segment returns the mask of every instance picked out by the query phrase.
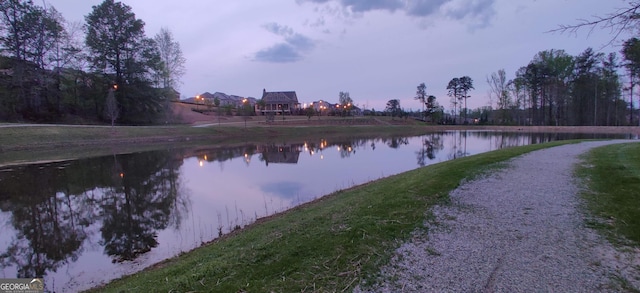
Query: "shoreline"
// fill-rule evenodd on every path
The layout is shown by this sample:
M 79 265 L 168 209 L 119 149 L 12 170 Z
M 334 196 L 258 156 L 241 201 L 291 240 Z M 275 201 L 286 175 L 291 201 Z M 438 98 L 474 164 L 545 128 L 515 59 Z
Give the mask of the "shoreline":
M 410 136 L 421 135 L 434 132 L 453 131 L 499 131 L 511 133 L 575 133 L 598 134 L 620 134 L 635 138 L 640 137 L 640 126 L 622 126 L 618 127 L 604 126 L 493 126 L 471 125 L 422 125 L 418 124 L 396 125 L 266 125 L 245 127 L 237 126 L 215 126 L 203 127 L 177 126 L 119 126 L 114 128 L 102 126 L 81 126 L 39 125 L 0 127 L 0 137 L 4 137 L 0 148 L 0 167 L 41 162 L 59 161 L 97 156 L 127 153 L 168 148 L 185 148 L 205 145 L 213 147 L 235 146 L 249 142 L 268 143 L 275 141 L 293 141 L 326 138 L 388 137 L 397 135 Z M 332 124 L 340 120 L 326 120 Z

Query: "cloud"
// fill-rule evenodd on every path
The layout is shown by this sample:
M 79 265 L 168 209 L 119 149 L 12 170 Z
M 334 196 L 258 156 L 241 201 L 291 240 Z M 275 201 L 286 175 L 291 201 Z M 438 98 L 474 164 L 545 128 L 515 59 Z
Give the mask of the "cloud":
M 440 7 L 444 4 L 451 0 L 416 0 L 414 1 L 408 1 L 405 7 L 406 13 L 411 16 L 415 16 L 419 17 L 428 16 L 432 14 L 437 13 Z
M 493 8 L 494 0 L 450 0 L 443 6 L 444 14 L 447 16 L 457 20 L 468 19 L 474 27 L 484 27 L 489 24 L 491 18 L 495 15 L 495 11 Z
M 305 25 L 307 25 L 311 27 L 318 28 L 316 27 L 321 27 L 325 26 L 326 22 L 324 16 L 322 16 L 318 18 L 313 22 L 311 23 L 307 20 L 306 22 L 305 20 Z
M 374 10 L 388 10 L 393 11 L 402 8 L 404 5 L 403 0 L 295 0 L 298 4 L 306 2 L 309 2 L 317 4 L 324 4 L 329 2 L 336 1 L 343 7 L 351 9 L 352 12 L 364 12 Z
M 256 61 L 276 63 L 283 63 L 296 62 L 302 59 L 304 53 L 311 50 L 316 46 L 313 40 L 301 34 L 295 32 L 290 27 L 274 23 L 269 23 L 262 26 L 268 31 L 276 35 L 284 37 L 284 42 L 276 44 L 270 47 L 261 50 L 255 53 L 254 60 Z
M 323 4 L 328 2 L 332 0 L 297 0 L 295 1 L 299 4 L 305 2 L 310 2 L 314 3 Z
M 315 46 L 314 41 L 309 38 L 303 35 L 296 33 L 292 35 L 285 38 L 286 42 L 292 46 L 299 51 L 308 51 L 314 48 Z
M 277 24 L 278 23 L 269 23 L 264 25 L 263 24 L 263 28 L 270 32 L 280 36 L 287 36 L 293 34 L 293 30 L 290 27 Z
M 495 0 L 295 0 L 300 4 L 305 2 L 322 5 L 332 3 L 338 3 L 343 9 L 356 14 L 344 13 L 342 15 L 352 15 L 356 16 L 360 13 L 363 13 L 374 10 L 385 10 L 391 12 L 402 11 L 409 16 L 421 18 L 440 15 L 457 20 L 462 20 L 469 21 L 472 26 L 486 26 L 490 21 L 495 12 L 493 8 Z
M 399 0 L 340 0 L 341 4 L 346 7 L 350 8 L 354 12 L 364 12 L 374 10 L 385 10 L 394 11 L 400 9 L 404 7 L 403 1 Z
M 286 63 L 299 61 L 302 57 L 298 51 L 292 46 L 288 44 L 284 43 L 280 43 L 268 48 L 259 51 L 255 53 L 254 60 L 257 61 L 275 63 Z

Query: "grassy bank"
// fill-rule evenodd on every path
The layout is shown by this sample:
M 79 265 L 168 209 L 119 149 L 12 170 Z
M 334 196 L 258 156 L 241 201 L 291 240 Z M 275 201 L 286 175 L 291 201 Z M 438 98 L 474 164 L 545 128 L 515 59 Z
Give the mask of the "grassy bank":
M 344 120 L 335 119 L 331 120 L 321 120 L 328 125 L 305 125 L 306 120 L 290 125 L 267 125 L 243 127 L 239 125 L 233 126 L 193 127 L 184 125 L 174 126 L 118 126 L 114 127 L 102 126 L 30 126 L 0 127 L 0 137 L 3 141 L 0 145 L 0 152 L 25 151 L 33 151 L 65 147 L 102 146 L 120 146 L 134 144 L 163 144 L 177 142 L 239 142 L 247 140 L 265 139 L 325 135 L 356 135 L 365 136 L 391 134 L 421 134 L 437 131 L 466 130 L 481 130 L 532 133 L 538 132 L 561 133 L 605 133 L 640 134 L 640 127 L 555 127 L 539 126 L 523 127 L 509 126 L 433 125 L 418 124 L 414 122 L 400 125 L 373 125 L 369 124 L 361 125 L 344 124 Z
M 198 128 L 184 125 L 172 126 L 128 127 L 124 126 L 111 128 L 107 126 L 18 126 L 6 124 L 13 127 L 0 127 L 0 166 L 22 164 L 32 162 L 55 161 L 105 155 L 198 145 L 222 146 L 242 144 L 247 142 L 258 143 L 269 143 L 295 140 L 302 141 L 323 138 L 364 138 L 420 135 L 431 132 L 459 130 L 482 130 L 529 133 L 541 132 L 572 133 L 603 133 L 640 134 L 640 127 L 546 127 L 538 126 L 526 127 L 504 126 L 452 125 L 427 125 L 411 121 L 376 118 L 382 124 L 374 125 L 370 123 L 352 124 L 354 120 L 339 118 L 330 119 L 326 117 L 321 120 L 311 122 L 327 124 L 307 125 L 308 121 L 287 121 L 286 125 L 253 124 L 246 128 L 241 124 L 237 124 Z M 393 123 L 405 123 L 399 125 Z
M 584 180 L 589 189 L 582 193 L 587 202 L 587 207 L 596 218 L 591 224 L 607 235 L 611 241 L 640 247 L 640 144 L 636 143 L 627 143 L 607 146 L 595 149 L 583 156 L 585 164 L 578 168 L 577 172 Z
M 38 161 L 60 160 L 157 149 L 182 147 L 192 145 L 228 145 L 241 144 L 249 141 L 255 143 L 296 139 L 300 140 L 333 137 L 355 138 L 364 137 L 384 137 L 400 135 L 419 135 L 430 131 L 422 127 L 410 126 L 356 126 L 346 127 L 326 126 L 304 127 L 235 127 L 231 126 L 196 128 L 187 126 L 147 127 L 120 127 L 78 126 L 28 126 L 26 127 L 0 127 L 0 136 L 2 140 L 0 147 L 0 166 Z
M 340 292 L 350 289 L 367 277 L 375 276 L 379 267 L 388 261 L 394 248 L 401 242 L 411 236 L 411 232 L 421 227 L 426 218 L 428 207 L 448 199 L 448 192 L 458 186 L 462 179 L 472 177 L 489 168 L 498 167 L 497 163 L 534 150 L 569 143 L 569 140 L 507 149 L 459 159 L 425 167 L 331 194 L 319 200 L 258 222 L 246 228 L 186 254 L 158 265 L 154 268 L 113 282 L 99 291 L 114 292 L 139 292 L 143 291 L 168 292 Z

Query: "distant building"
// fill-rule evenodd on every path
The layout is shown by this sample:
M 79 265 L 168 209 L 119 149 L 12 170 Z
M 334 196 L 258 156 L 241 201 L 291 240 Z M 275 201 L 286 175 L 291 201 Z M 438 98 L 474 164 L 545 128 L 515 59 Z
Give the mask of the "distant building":
M 326 113 L 329 113 L 335 111 L 334 107 L 338 104 L 333 104 L 323 100 L 318 100 L 320 101 L 314 101 L 309 104 L 305 104 L 306 109 L 307 108 L 312 108 L 318 113 L 321 115 L 326 115 Z
M 291 114 L 299 110 L 300 106 L 297 96 L 295 91 L 273 92 L 267 92 L 263 89 L 262 101 L 264 102 L 264 108 L 260 110 L 260 113 L 264 115 L 265 114 L 272 113 L 278 115 Z
M 243 103 L 247 103 L 250 105 L 255 105 L 257 101 L 254 97 L 249 97 L 245 98 L 240 96 L 234 95 L 228 95 L 224 93 L 220 92 L 216 92 L 213 94 L 206 92 L 194 97 L 190 98 L 184 101 L 195 103 L 202 104 L 206 101 L 211 103 L 212 105 L 215 104 L 215 100 L 218 99 L 220 106 L 230 106 L 234 108 L 238 108 L 242 106 Z
M 343 109 L 341 105 L 336 103 L 330 103 L 321 99 L 320 101 L 315 101 L 307 105 L 305 104 L 307 108 L 313 108 L 317 112 L 323 114 L 327 113 L 331 115 L 341 115 Z M 362 116 L 364 111 L 355 105 L 351 105 L 346 113 L 351 116 Z

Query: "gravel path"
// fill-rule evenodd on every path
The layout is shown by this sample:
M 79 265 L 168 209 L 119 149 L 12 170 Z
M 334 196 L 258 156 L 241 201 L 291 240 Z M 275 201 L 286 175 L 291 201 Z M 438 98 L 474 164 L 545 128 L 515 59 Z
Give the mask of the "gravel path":
M 594 231 L 584 227 L 584 216 L 579 209 L 578 189 L 572 176 L 573 166 L 579 162 L 578 156 L 593 147 L 626 141 L 604 141 L 568 145 L 536 151 L 509 161 L 509 167 L 464 184 L 451 193 L 452 204 L 434 207 L 432 211 L 435 217 L 427 225 L 429 233 L 415 232 L 413 239 L 399 248 L 390 265 L 382 269 L 380 283 L 375 285 L 373 289 L 366 285 L 356 288 L 355 292 L 617 292 L 624 291 L 622 279 L 626 279 L 637 288 L 640 273 L 639 251 L 622 252 L 615 249 Z

